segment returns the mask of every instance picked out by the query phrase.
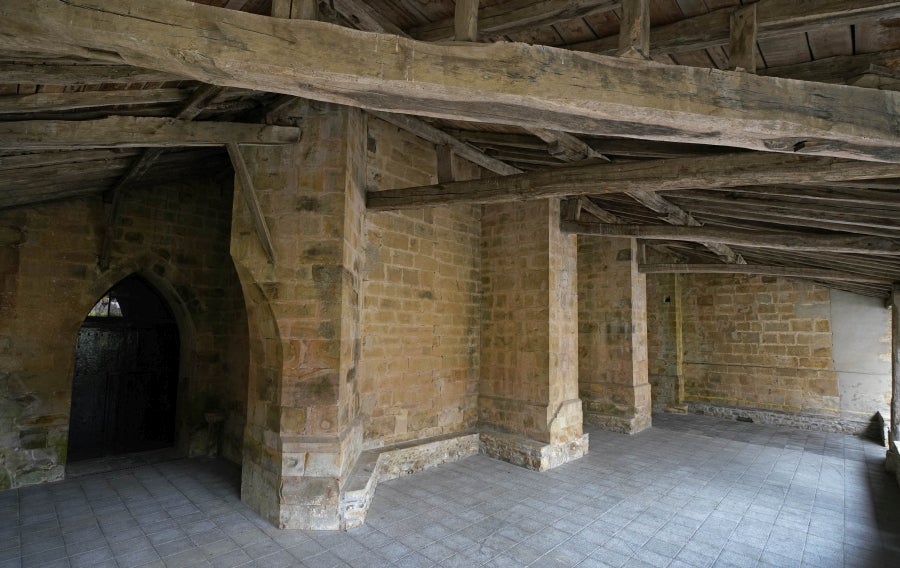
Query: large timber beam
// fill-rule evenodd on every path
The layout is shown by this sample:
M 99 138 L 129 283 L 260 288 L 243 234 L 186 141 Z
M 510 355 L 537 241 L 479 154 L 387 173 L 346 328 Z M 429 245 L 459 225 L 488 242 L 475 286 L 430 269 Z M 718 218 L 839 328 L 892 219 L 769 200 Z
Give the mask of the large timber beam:
M 252 124 L 213 122 L 192 122 L 176 119 L 115 116 L 99 120 L 77 121 L 44 120 L 0 122 L 0 149 L 72 149 L 81 148 L 211 146 L 223 145 L 230 142 L 253 145 L 261 145 L 293 143 L 300 139 L 300 129 L 295 127 L 267 126 Z
M 804 252 L 822 252 L 848 254 L 900 256 L 900 241 L 886 238 L 832 234 L 822 234 L 764 230 L 756 231 L 731 228 L 617 224 L 562 221 L 561 228 L 564 232 L 589 235 L 640 238 L 646 240 L 674 240 L 691 242 L 714 243 L 741 247 Z
M 786 183 L 811 183 L 857 179 L 892 178 L 900 172 L 900 165 L 872 163 L 830 158 L 781 154 L 739 153 L 712 156 L 576 166 L 501 177 L 372 192 L 367 193 L 367 205 L 370 209 L 389 210 L 458 203 L 481 203 L 504 202 L 553 197 L 613 193 L 718 188 L 732 186 L 763 185 Z
M 321 22 L 279 19 L 172 0 L 141 2 L 137 0 L 0 0 L 0 48 L 79 56 L 161 70 L 214 84 L 283 93 L 377 110 L 595 134 L 679 142 L 704 143 L 780 152 L 810 153 L 900 163 L 900 93 L 817 83 L 806 83 L 733 72 L 658 64 L 516 43 L 465 45 L 436 45 L 383 34 L 361 32 Z
M 798 33 L 816 31 L 842 25 L 846 26 L 869 20 L 895 18 L 900 16 L 900 0 L 826 0 L 806 1 L 760 0 L 756 5 L 757 38 L 761 40 Z M 730 21 L 736 7 L 726 7 L 718 10 L 657 27 L 651 29 L 651 55 L 661 55 L 728 45 L 730 40 Z M 570 49 L 606 54 L 616 53 L 619 39 L 615 36 L 569 45 Z

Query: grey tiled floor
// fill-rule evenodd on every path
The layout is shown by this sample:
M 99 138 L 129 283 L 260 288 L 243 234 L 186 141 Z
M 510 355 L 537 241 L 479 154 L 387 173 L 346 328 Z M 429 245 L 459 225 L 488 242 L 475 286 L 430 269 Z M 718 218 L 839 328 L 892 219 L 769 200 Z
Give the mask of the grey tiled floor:
M 0 493 L 0 567 L 258 566 L 263 567 L 491 566 L 764 567 L 900 567 L 900 491 L 883 470 L 884 451 L 876 444 L 849 436 L 780 429 L 697 416 L 655 415 L 653 429 L 633 437 L 591 430 L 590 456 L 549 472 L 536 474 L 480 455 L 379 485 L 366 527 L 346 532 L 278 531 L 239 503 L 236 470 L 226 463 L 209 460 L 178 460 L 114 472 L 99 473 L 52 484 Z

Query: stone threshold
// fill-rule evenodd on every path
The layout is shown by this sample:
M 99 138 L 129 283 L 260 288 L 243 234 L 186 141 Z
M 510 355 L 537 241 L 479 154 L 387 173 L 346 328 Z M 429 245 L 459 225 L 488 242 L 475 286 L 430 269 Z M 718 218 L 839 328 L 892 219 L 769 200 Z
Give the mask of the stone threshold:
M 480 453 L 518 466 L 541 471 L 553 468 L 584 456 L 588 450 L 588 433 L 569 443 L 557 444 L 547 444 L 520 436 L 487 430 L 469 430 L 462 432 L 418 440 L 367 450 L 361 453 L 341 492 L 339 505 L 340 527 L 345 530 L 363 525 L 378 483 L 416 473 L 435 466 L 460 460 Z

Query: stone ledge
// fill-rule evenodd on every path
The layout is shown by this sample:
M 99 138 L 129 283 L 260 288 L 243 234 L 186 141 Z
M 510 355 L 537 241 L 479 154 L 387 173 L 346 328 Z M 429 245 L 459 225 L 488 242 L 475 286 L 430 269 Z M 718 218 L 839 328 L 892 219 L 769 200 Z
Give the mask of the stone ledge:
M 584 413 L 584 424 L 608 431 L 626 434 L 635 434 L 652 427 L 652 416 L 615 416 L 589 411 Z
M 705 415 L 736 420 L 750 418 L 754 423 L 784 426 L 812 431 L 833 432 L 858 435 L 866 434 L 870 427 L 869 421 L 861 420 L 854 420 L 835 415 L 800 414 L 766 410 L 714 405 L 691 402 L 687 403 L 688 411 L 693 414 Z
M 479 450 L 479 438 L 477 432 L 464 433 L 406 443 L 362 452 L 341 493 L 339 509 L 342 530 L 363 525 L 371 501 L 378 483 L 422 471 L 431 467 L 454 461 L 477 454 Z
M 520 466 L 539 471 L 550 469 L 584 456 L 588 452 L 588 434 L 570 442 L 559 444 L 546 444 L 520 436 L 496 432 L 480 431 L 467 431 L 461 433 L 409 442 L 392 446 L 364 451 L 360 455 L 340 494 L 339 506 L 340 528 L 344 530 L 360 526 L 365 522 L 366 515 L 378 483 L 419 472 L 434 466 L 459 460 L 479 453 Z

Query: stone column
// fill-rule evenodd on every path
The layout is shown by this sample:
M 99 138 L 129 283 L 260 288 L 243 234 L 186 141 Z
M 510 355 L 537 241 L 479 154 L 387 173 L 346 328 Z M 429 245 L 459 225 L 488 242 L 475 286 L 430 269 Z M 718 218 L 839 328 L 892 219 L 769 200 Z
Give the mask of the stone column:
M 580 236 L 578 251 L 579 337 L 579 387 L 584 406 L 585 422 L 606 429 L 628 433 L 636 433 L 651 426 L 651 392 L 648 378 L 646 277 L 637 270 L 637 245 L 635 239 L 624 239 Z
M 483 428 L 482 449 L 489 455 L 541 471 L 582 456 L 587 450 L 587 438 L 582 431 L 582 411 L 577 389 L 577 270 L 575 237 L 559 231 L 559 199 L 485 206 L 482 227 L 483 322 L 479 400 L 479 422 Z
M 292 146 L 242 148 L 274 245 L 276 263 L 268 263 L 240 193 L 248 188 L 236 187 L 231 249 L 244 292 L 250 327 L 251 357 L 247 423 L 244 442 L 242 499 L 280 528 L 339 529 L 339 494 L 360 450 L 362 433 L 356 412 L 358 405 L 356 367 L 359 356 L 359 261 L 364 202 L 365 119 L 358 110 L 326 106 L 313 108 L 305 118 L 302 142 Z

